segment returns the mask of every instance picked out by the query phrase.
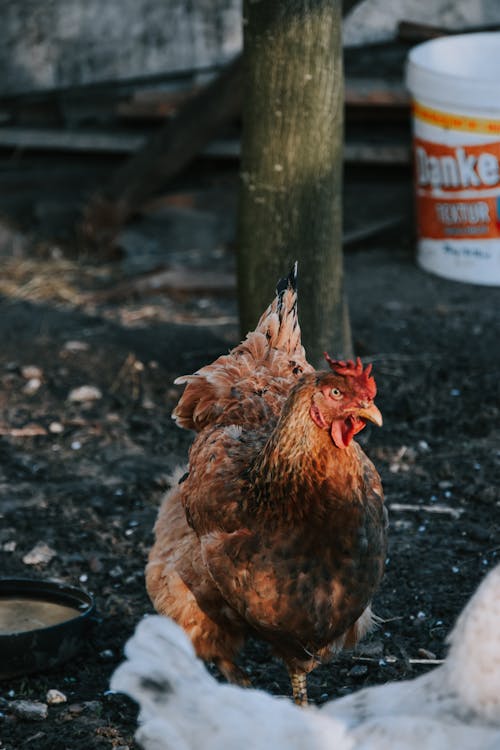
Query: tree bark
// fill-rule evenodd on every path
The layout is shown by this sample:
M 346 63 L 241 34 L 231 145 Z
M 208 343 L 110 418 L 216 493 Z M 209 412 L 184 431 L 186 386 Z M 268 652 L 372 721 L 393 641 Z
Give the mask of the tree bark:
M 244 91 L 238 272 L 242 334 L 253 328 L 259 316 L 272 297 L 275 280 L 286 274 L 295 260 L 299 262 L 299 313 L 305 346 L 310 362 L 318 367 L 325 349 L 337 356 L 350 355 L 352 350 L 347 309 L 343 299 L 341 220 L 343 121 L 343 81 L 340 0 L 244 0 Z

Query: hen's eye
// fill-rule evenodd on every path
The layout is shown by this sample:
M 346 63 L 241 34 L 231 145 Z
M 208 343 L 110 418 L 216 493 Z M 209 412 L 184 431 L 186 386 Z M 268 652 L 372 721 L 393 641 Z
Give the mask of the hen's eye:
M 331 392 L 331 396 L 335 398 L 340 398 L 342 395 L 341 391 L 337 388 L 332 388 L 330 394 Z

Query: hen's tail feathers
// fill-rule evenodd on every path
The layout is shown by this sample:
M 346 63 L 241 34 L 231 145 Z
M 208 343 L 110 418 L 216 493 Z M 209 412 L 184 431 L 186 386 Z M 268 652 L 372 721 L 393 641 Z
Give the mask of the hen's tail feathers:
M 126 693 L 139 703 L 141 727 L 135 737 L 145 750 L 217 750 L 224 748 L 294 750 L 310 747 L 352 750 L 356 747 L 390 750 L 430 747 L 436 750 L 453 747 L 457 750 L 496 750 L 500 745 L 500 564 L 484 580 L 458 619 L 450 637 L 451 647 L 445 664 L 412 680 L 372 687 L 327 703 L 320 711 L 299 709 L 289 702 L 260 691 L 216 683 L 195 655 L 190 642 L 181 628 L 166 617 L 154 616 L 142 620 L 125 649 L 127 661 L 118 667 L 111 680 L 112 689 Z
M 141 621 L 125 647 L 126 661 L 117 668 L 111 679 L 111 688 L 132 697 L 140 706 L 139 720 L 140 726 L 135 738 L 145 750 L 215 750 L 244 747 L 254 750 L 267 750 L 268 746 L 280 750 L 298 750 L 305 747 L 334 747 L 338 750 L 352 750 L 352 744 L 348 741 L 344 724 L 335 719 L 323 718 L 318 712 L 299 710 L 289 700 L 273 697 L 259 690 L 219 684 L 208 672 L 201 661 L 196 658 L 192 646 L 183 630 L 169 618 L 155 615 Z
M 497 565 L 485 578 L 459 617 L 448 639 L 450 647 L 446 663 L 446 667 L 449 677 L 449 684 L 454 686 L 465 705 L 488 720 L 500 723 L 500 565 Z
M 132 637 L 125 646 L 125 655 L 127 659 L 114 673 L 111 680 L 111 688 L 129 695 L 137 701 L 141 708 L 141 720 L 147 720 L 157 716 L 159 703 L 167 701 L 168 695 L 176 689 L 184 689 L 192 683 L 211 690 L 215 681 L 196 657 L 192 645 L 183 630 L 166 617 L 154 615 L 145 618 L 139 623 Z
M 385 735 L 384 748 L 437 748 L 441 750 L 452 747 L 456 750 L 500 747 L 500 563 L 485 578 L 458 618 L 448 640 L 451 645 L 444 663 L 416 678 L 363 689 L 359 692 L 327 703 L 324 710 L 328 715 L 344 719 L 349 725 L 370 728 L 370 722 L 381 721 L 390 732 L 396 721 L 406 722 L 407 741 L 397 745 L 389 734 Z M 423 733 L 424 721 L 435 721 L 435 729 L 428 727 L 428 741 L 410 742 L 416 727 L 420 727 Z M 452 742 L 452 725 L 456 726 L 459 742 Z M 482 737 L 474 733 L 484 732 Z
M 275 298 L 260 318 L 255 330 L 247 334 L 246 338 L 228 354 L 222 356 L 193 374 L 177 378 L 174 383 L 187 385 L 172 415 L 178 425 L 187 429 L 200 430 L 224 417 L 233 419 L 239 424 L 239 419 L 244 418 L 248 427 L 254 411 L 257 421 L 262 415 L 262 404 L 255 410 L 250 407 L 255 406 L 256 392 L 272 394 L 278 387 L 283 395 L 288 392 L 285 384 L 291 385 L 301 373 L 312 369 L 305 359 L 305 352 L 301 344 L 301 335 L 297 311 L 297 263 L 295 263 L 288 276 L 278 282 Z M 275 413 L 275 404 L 271 404 L 272 396 L 268 394 L 266 404 Z
M 293 357 L 305 358 L 305 352 L 301 343 L 301 333 L 298 319 L 297 304 L 297 272 L 298 264 L 295 262 L 288 276 L 280 279 L 276 288 L 276 295 L 273 301 L 261 316 L 255 330 L 265 335 L 270 347 L 283 351 Z
M 211 692 L 216 683 L 203 666 L 196 658 L 191 644 L 182 630 L 166 617 L 150 616 L 141 621 L 125 648 L 126 661 L 118 667 L 112 676 L 110 685 L 112 689 L 128 695 L 138 703 L 140 708 L 139 719 L 141 726 L 136 735 L 137 742 L 147 750 L 194 750 L 195 744 L 190 740 L 189 722 L 193 720 L 189 708 L 189 692 Z

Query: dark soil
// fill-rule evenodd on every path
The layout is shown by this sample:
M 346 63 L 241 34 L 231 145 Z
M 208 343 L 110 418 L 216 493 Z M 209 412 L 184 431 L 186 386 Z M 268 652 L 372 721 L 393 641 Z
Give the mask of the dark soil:
M 156 512 L 173 466 L 185 461 L 191 436 L 175 426 L 169 417 L 178 395 L 173 378 L 213 359 L 238 340 L 235 297 L 154 297 L 111 304 L 63 303 L 58 295 L 41 300 L 26 283 L 22 294 L 0 299 L 1 458 L 0 497 L 0 558 L 2 575 L 57 579 L 84 587 L 94 595 L 99 618 L 77 658 L 55 671 L 0 682 L 0 750 L 79 750 L 135 747 L 136 708 L 128 699 L 108 692 L 110 674 L 122 659 L 122 647 L 143 614 L 153 612 L 145 591 L 143 572 Z M 391 522 L 387 572 L 374 604 L 382 625 L 355 653 L 342 654 L 334 664 L 320 668 L 310 676 L 310 697 L 316 704 L 366 686 L 419 675 L 446 654 L 445 638 L 459 612 L 483 576 L 498 560 L 500 462 L 498 386 L 500 371 L 498 290 L 449 282 L 420 272 L 414 261 L 407 227 L 404 240 L 396 236 L 347 253 L 346 274 L 356 352 L 374 363 L 385 427 L 359 436 L 383 478 Z M 251 643 L 242 658 L 254 685 L 274 693 L 289 693 L 287 674 L 263 644 Z M 68 702 L 50 707 L 45 721 L 29 722 L 15 717 L 8 707 L 12 699 L 43 701 L 50 687 L 65 693 Z M 210 246 L 193 255 L 187 242 L 183 263 L 227 270 L 235 267 L 227 244 L 210 256 Z M 96 266 L 82 263 L 76 285 L 82 292 L 112 284 L 116 268 L 108 266 L 105 275 L 92 275 Z M 48 565 L 27 566 L 22 558 L 41 540 L 57 553 Z M 83 384 L 99 387 L 103 397 L 88 404 L 68 402 L 69 391 Z M 42 368 L 42 385 L 30 395 L 22 368 L 30 364 Z M 18 438 L 7 432 L 34 423 L 44 428 L 46 435 Z M 357 189 L 346 204 L 361 200 Z M 52 432 L 54 423 L 62 424 L 62 432 Z

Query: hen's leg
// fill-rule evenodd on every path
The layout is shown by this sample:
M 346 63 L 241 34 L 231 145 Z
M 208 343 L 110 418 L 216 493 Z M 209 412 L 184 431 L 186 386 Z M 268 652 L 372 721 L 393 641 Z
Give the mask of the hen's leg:
M 300 706 L 308 706 L 307 688 L 307 677 L 306 673 L 289 668 L 289 672 L 292 688 L 294 703 Z
M 250 687 L 251 683 L 245 672 L 232 661 L 224 658 L 214 658 L 213 661 L 216 666 L 222 674 L 230 683 L 246 687 Z

